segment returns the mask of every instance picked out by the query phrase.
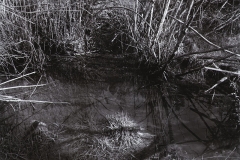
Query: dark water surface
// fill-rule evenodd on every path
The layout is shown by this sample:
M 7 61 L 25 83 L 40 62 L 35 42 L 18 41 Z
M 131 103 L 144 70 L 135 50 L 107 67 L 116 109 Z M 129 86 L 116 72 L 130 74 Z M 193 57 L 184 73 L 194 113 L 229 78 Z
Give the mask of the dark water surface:
M 100 127 L 104 128 L 103 120 L 110 115 L 114 115 L 119 114 L 127 117 L 139 127 L 144 129 L 140 133 L 151 135 L 144 145 L 139 148 L 139 150 L 154 141 L 155 137 L 161 135 L 162 140 L 160 142 L 169 144 L 166 146 L 167 154 L 156 152 L 152 159 L 156 158 L 169 159 L 176 157 L 180 157 L 183 159 L 225 159 L 228 155 L 233 159 L 237 159 L 238 155 L 238 149 L 232 150 L 222 150 L 222 152 L 216 151 L 206 152 L 205 149 L 211 148 L 213 144 L 206 144 L 200 141 L 182 125 L 181 121 L 190 128 L 196 135 L 202 139 L 207 139 L 209 135 L 206 127 L 201 119 L 198 115 L 193 113 L 190 109 L 191 105 L 184 98 L 180 98 L 179 107 L 176 112 L 181 122 L 171 112 L 166 113 L 164 108 L 158 100 L 159 96 L 158 88 L 150 87 L 141 87 L 133 77 L 128 80 L 119 81 L 93 81 L 87 80 L 77 81 L 69 79 L 55 78 L 58 77 L 49 75 L 38 79 L 40 84 L 46 84 L 46 86 L 40 87 L 33 89 L 23 89 L 20 93 L 15 90 L 20 98 L 42 101 L 55 102 L 51 104 L 27 103 L 23 103 L 13 106 L 14 110 L 19 110 L 18 115 L 18 121 L 23 121 L 26 126 L 32 122 L 30 121 L 37 120 L 43 122 L 49 126 L 49 130 L 59 128 L 55 131 L 58 136 L 57 142 L 61 145 L 62 152 L 68 154 L 77 154 L 72 148 L 76 141 L 72 137 L 76 136 L 76 132 L 87 132 L 98 131 Z M 36 80 L 26 79 L 9 85 L 26 85 L 36 84 Z M 71 132 L 63 127 L 72 128 L 76 130 Z M 214 109 L 217 114 L 219 109 L 217 107 Z M 206 122 L 211 126 L 211 120 Z M 14 92 L 7 92 L 13 96 Z

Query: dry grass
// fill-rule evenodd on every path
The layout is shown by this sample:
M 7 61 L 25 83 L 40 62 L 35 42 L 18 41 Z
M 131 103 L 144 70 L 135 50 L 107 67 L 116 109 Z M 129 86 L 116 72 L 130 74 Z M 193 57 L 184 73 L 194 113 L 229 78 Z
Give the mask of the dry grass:
M 102 53 L 118 54 L 127 53 L 135 53 L 139 60 L 150 63 L 158 63 L 164 72 L 174 59 L 181 59 L 175 63 L 180 64 L 183 57 L 189 59 L 189 53 L 196 52 L 194 56 L 190 56 L 198 61 L 205 62 L 204 60 L 197 58 L 205 47 L 198 44 L 206 42 L 215 48 L 222 49 L 222 47 L 209 42 L 205 36 L 207 33 L 202 32 L 202 27 L 206 21 L 210 21 L 208 17 L 207 3 L 198 1 L 194 1 L 186 2 L 182 0 L 177 3 L 174 1 L 169 0 L 165 3 L 155 1 L 151 2 L 139 0 L 129 1 L 107 1 L 79 0 L 74 2 L 70 1 L 55 1 L 51 0 L 34 3 L 34 1 L 20 0 L 22 1 L 4 1 L 0 4 L 2 9 L 1 14 L 2 23 L 0 23 L 1 38 L 0 49 L 3 53 L 1 62 L 3 69 L 19 73 L 31 69 L 42 69 L 52 55 L 60 55 L 71 56 L 95 52 Z M 237 22 L 238 16 L 236 7 L 232 6 L 233 11 L 226 16 L 222 16 L 222 21 L 213 31 L 221 29 L 228 26 L 233 26 Z M 219 13 L 226 14 L 226 10 L 230 9 L 229 4 L 219 4 L 215 9 L 219 9 Z M 211 2 L 210 9 L 216 3 Z M 169 67 L 176 72 L 179 70 Z M 231 20 L 226 20 L 228 16 Z M 175 58 L 180 55 L 181 58 Z
M 11 71 L 17 73 L 32 69 L 37 69 L 41 70 L 46 63 L 50 54 L 63 55 L 73 55 L 75 50 L 83 52 L 83 35 L 85 27 L 81 24 L 87 20 L 86 17 L 83 21 L 83 14 L 91 14 L 84 8 L 88 2 L 80 0 L 75 2 L 67 1 L 45 1 L 37 2 L 25 0 L 19 1 L 5 1 L 1 2 L 1 8 L 3 9 L 0 14 L 2 20 L 0 26 L 1 44 L 1 50 L 6 51 L 6 54 L 1 54 L 2 58 L 2 67 L 14 69 Z

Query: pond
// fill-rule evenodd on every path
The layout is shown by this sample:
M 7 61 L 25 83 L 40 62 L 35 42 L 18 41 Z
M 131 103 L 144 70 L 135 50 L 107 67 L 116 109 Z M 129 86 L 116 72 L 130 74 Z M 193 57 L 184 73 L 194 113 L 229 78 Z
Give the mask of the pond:
M 30 78 L 30 77 L 7 84 L 6 86 L 27 86 L 37 84 L 47 84 L 44 86 L 29 88 L 21 88 L 16 90 L 5 92 L 6 95 L 13 95 L 20 98 L 34 101 L 29 103 L 23 102 L 17 104 L 13 103 L 10 108 L 5 108 L 4 115 L 9 123 L 14 121 L 18 127 L 14 127 L 19 131 L 16 137 L 29 137 L 27 131 L 35 121 L 41 122 L 38 127 L 40 132 L 45 134 L 53 147 L 49 147 L 48 142 L 44 143 L 44 149 L 40 150 L 33 142 L 25 144 L 35 149 L 33 153 L 29 148 L 28 155 L 32 160 L 40 156 L 46 159 L 149 159 L 153 160 L 158 159 L 220 159 L 228 157 L 234 158 L 239 157 L 237 148 L 233 149 L 215 150 L 218 142 L 208 142 L 210 135 L 208 127 L 215 127 L 214 119 L 221 118 L 220 110 L 224 110 L 224 107 L 216 107 L 209 109 L 198 102 L 190 99 L 182 95 L 171 95 L 171 91 L 163 92 L 159 86 L 144 85 L 146 79 L 142 78 L 137 75 L 133 74 L 114 80 L 115 75 L 109 75 L 107 80 L 92 78 L 87 79 L 77 78 L 78 74 L 69 74 L 72 76 L 68 76 L 62 71 L 50 72 L 46 74 Z M 167 108 L 163 105 L 169 101 L 173 105 Z M 206 114 L 210 119 L 200 115 L 201 112 Z M 198 97 L 199 101 L 205 101 L 204 97 Z M 47 102 L 45 103 L 35 103 L 34 100 Z M 165 85 L 163 81 L 164 88 L 168 90 L 170 86 Z M 165 93 L 165 99 L 161 96 Z M 12 119 L 10 115 L 15 115 Z

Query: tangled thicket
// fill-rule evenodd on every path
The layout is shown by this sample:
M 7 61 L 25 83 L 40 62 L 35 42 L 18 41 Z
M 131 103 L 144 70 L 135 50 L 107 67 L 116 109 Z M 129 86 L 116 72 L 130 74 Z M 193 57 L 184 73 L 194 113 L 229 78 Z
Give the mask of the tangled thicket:
M 16 73 L 23 72 L 30 69 L 37 69 L 41 70 L 46 63 L 50 60 L 53 55 L 60 55 L 71 56 L 90 53 L 115 54 L 135 53 L 139 60 L 163 64 L 171 62 L 175 55 L 187 54 L 193 52 L 202 51 L 206 46 L 199 46 L 199 43 L 205 44 L 204 40 L 201 40 L 201 36 L 207 35 L 227 30 L 229 33 L 238 31 L 238 8 L 239 4 L 235 1 L 231 2 L 214 1 L 210 2 L 190 2 L 182 0 L 177 3 L 174 1 L 169 0 L 164 3 L 160 2 L 136 1 L 127 2 L 123 1 L 116 2 L 110 0 L 106 2 L 90 0 L 64 1 L 60 0 L 56 2 L 51 0 L 39 2 L 32 0 L 22 0 L 20 1 L 5 1 L 1 2 L 1 10 L 0 14 L 1 18 L 1 42 L 0 44 L 2 53 L 1 58 L 2 70 L 9 70 Z M 162 65 L 163 69 L 167 67 Z

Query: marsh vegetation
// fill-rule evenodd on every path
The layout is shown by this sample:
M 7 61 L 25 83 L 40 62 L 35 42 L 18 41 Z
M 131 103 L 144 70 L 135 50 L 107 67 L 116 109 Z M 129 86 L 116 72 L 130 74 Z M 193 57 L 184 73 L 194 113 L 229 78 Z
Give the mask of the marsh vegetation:
M 0 0 L 0 69 L 1 75 L 0 82 L 0 159 L 44 160 L 113 159 L 141 159 L 146 160 L 169 159 L 238 159 L 240 155 L 239 141 L 240 117 L 239 81 L 240 21 L 240 4 L 238 0 L 218 0 L 214 1 L 196 0 L 165 0 L 161 1 L 133 0 L 104 0 Z

